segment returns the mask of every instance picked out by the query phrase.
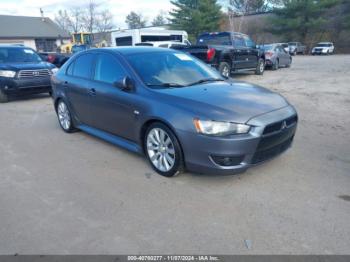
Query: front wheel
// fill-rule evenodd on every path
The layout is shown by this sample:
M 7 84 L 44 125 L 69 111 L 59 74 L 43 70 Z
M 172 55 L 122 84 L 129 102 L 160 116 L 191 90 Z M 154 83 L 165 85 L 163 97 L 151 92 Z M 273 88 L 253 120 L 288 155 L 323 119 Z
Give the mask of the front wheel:
M 229 63 L 227 62 L 221 62 L 219 66 L 219 71 L 222 76 L 226 78 L 229 78 L 231 73 L 231 67 Z
M 67 105 L 63 100 L 60 100 L 57 105 L 57 108 L 56 108 L 58 120 L 61 127 L 65 132 L 70 133 L 76 130 L 72 121 L 72 119 L 71 114 Z
M 4 93 L 4 91 L 0 89 L 0 103 L 5 103 L 9 101 L 8 95 Z
M 265 63 L 264 59 L 260 58 L 258 62 L 258 64 L 256 68 L 255 74 L 258 75 L 263 75 L 265 68 Z
M 159 174 L 163 176 L 170 177 L 174 176 L 182 172 L 184 168 L 183 158 L 180 144 L 178 140 L 171 130 L 168 127 L 161 123 L 154 123 L 147 129 L 144 141 L 144 146 L 146 155 L 154 170 Z

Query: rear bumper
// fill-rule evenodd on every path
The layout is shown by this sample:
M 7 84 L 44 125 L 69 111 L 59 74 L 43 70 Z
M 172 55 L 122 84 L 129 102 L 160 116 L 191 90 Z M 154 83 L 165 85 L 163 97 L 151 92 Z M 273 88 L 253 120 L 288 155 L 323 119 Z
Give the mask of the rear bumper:
M 39 78 L 19 79 L 13 78 L 15 79 L 0 78 L 0 87 L 3 92 L 9 95 L 26 94 L 42 93 L 51 91 L 51 88 L 50 77 L 41 77 Z
M 296 122 L 280 130 L 277 130 L 264 135 L 265 126 L 269 126 L 273 123 L 278 123 L 286 119 L 296 116 L 296 112 L 293 107 L 289 106 L 263 115 L 252 119 L 248 122 L 252 127 L 251 131 L 247 134 L 243 135 L 237 135 L 223 138 L 221 137 L 213 137 L 201 135 L 195 133 L 183 132 L 177 133 L 182 144 L 187 170 L 199 173 L 223 175 L 240 173 L 252 166 L 262 163 L 275 157 L 287 150 L 292 144 L 297 126 Z M 226 159 L 230 160 L 229 165 L 223 165 Z

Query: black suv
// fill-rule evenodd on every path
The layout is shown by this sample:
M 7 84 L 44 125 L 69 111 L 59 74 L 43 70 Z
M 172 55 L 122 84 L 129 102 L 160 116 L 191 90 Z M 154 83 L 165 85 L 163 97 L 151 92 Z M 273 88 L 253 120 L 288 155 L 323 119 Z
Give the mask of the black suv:
M 261 75 L 263 74 L 265 66 L 265 57 L 264 52 L 260 49 L 258 47 L 251 38 L 244 34 L 235 32 L 216 32 L 212 33 L 205 33 L 200 35 L 197 40 L 197 44 L 189 47 L 177 48 L 187 52 L 209 64 L 219 70 L 224 77 L 229 77 L 232 71 L 255 71 L 256 74 Z
M 33 49 L 22 46 L 13 46 L 0 46 L 0 102 L 7 102 L 11 95 L 40 93 L 51 92 L 50 76 L 58 69 L 54 65 L 43 61 L 37 53 Z

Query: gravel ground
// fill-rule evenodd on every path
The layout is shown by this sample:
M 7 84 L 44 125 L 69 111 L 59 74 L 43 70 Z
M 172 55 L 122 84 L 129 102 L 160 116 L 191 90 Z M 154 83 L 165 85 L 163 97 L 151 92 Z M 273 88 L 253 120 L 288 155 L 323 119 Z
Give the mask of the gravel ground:
M 300 56 L 294 58 L 292 68 L 276 71 L 266 71 L 264 77 L 247 74 L 233 76 L 238 79 L 263 85 L 284 95 L 298 109 L 300 121 L 293 148 L 278 158 L 239 175 L 227 176 L 207 176 L 188 173 L 169 179 L 155 174 L 143 158 L 81 132 L 68 135 L 59 128 L 50 99 L 46 95 L 0 104 L 0 254 L 154 254 L 350 254 L 350 56 L 335 55 L 318 57 Z

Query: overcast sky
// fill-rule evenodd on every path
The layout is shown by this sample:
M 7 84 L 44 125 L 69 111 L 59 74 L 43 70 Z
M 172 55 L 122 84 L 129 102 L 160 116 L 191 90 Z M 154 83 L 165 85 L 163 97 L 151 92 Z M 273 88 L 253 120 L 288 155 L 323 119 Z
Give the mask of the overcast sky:
M 89 0 L 0 0 L 0 14 L 13 15 L 40 16 L 40 8 L 44 9 L 44 15 L 53 18 L 59 9 L 68 9 L 75 6 L 82 6 L 89 2 Z M 103 8 L 108 8 L 114 15 L 116 27 L 120 27 L 125 28 L 126 26 L 124 22 L 126 15 L 132 11 L 140 12 L 150 21 L 161 11 L 168 11 L 172 9 L 172 6 L 169 0 L 95 0 L 95 2 L 100 3 Z

